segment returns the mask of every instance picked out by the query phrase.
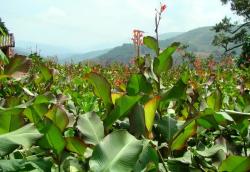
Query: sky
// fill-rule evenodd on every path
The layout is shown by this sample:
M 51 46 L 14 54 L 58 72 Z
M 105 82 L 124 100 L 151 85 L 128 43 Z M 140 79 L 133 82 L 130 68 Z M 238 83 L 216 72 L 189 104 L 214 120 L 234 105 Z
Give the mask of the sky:
M 222 6 L 221 0 L 0 0 L 0 16 L 10 31 L 14 33 L 17 41 L 27 41 L 63 47 L 76 51 L 86 52 L 99 49 L 109 48 L 126 42 L 130 42 L 130 37 L 132 37 L 132 29 L 138 29 L 143 30 L 146 35 L 154 34 L 154 22 L 155 8 L 160 8 L 160 2 L 167 5 L 167 9 L 163 15 L 160 27 L 160 33 L 175 32 L 184 32 L 199 27 L 216 25 L 223 17 L 228 16 L 235 20 L 240 20 L 230 10 L 230 6 Z

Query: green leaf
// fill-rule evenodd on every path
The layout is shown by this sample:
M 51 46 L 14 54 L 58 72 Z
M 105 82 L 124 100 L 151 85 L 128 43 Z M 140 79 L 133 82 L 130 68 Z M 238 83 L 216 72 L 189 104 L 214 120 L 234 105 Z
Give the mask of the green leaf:
M 93 113 L 87 113 L 79 116 L 79 118 L 77 122 L 77 127 L 79 131 L 83 134 L 84 138 L 84 142 L 90 144 L 95 145 L 97 144 L 103 139 L 104 135 L 104 130 L 103 123 L 99 117 L 98 118 L 97 114 L 92 112 Z
M 94 150 L 91 158 L 89 163 L 91 171 L 101 171 L 105 172 L 112 171 L 123 172 L 132 171 L 138 159 L 142 149 L 142 142 L 138 140 L 131 135 L 126 131 L 120 130 L 121 131 L 117 131 L 113 132 L 104 138 L 104 140 L 97 145 Z
M 62 134 L 59 128 L 49 120 L 47 119 L 45 123 L 42 125 L 44 125 L 43 128 L 40 132 L 44 134 L 43 138 L 40 140 L 39 141 L 39 145 L 44 148 L 48 149 L 50 148 L 54 150 L 58 155 L 62 152 L 66 144 Z
M 193 121 L 187 125 L 184 124 L 184 128 L 181 130 L 184 130 L 180 133 L 177 132 L 178 136 L 174 138 L 174 139 L 171 145 L 171 150 L 180 150 L 184 148 L 187 140 L 196 133 L 196 126 L 195 121 Z
M 250 129 L 248 129 L 250 125 L 250 124 L 249 120 L 246 119 L 242 121 L 241 122 L 236 124 L 231 127 L 235 129 L 240 133 L 240 135 L 243 137 L 247 137 L 249 131 L 248 130 Z
M 149 48 L 155 51 L 156 54 L 158 54 L 159 50 L 158 44 L 156 39 L 155 38 L 150 36 L 147 36 L 143 38 L 143 41 L 144 45 L 145 45 Z
M 29 124 L 27 124 L 27 125 L 19 129 L 12 132 L 6 134 L 0 135 L 0 155 L 3 156 L 8 154 L 15 150 L 19 145 L 23 146 L 27 148 L 31 146 L 34 142 L 42 136 L 34 126 L 35 125 Z
M 0 134 L 7 133 L 15 130 L 23 126 L 24 124 L 24 120 L 22 115 L 23 109 L 17 108 L 9 108 L 11 109 L 1 110 L 0 111 Z
M 222 104 L 222 97 L 221 93 L 219 89 L 216 89 L 207 99 L 207 103 L 209 108 L 213 109 L 215 111 L 220 111 Z
M 80 155 L 81 156 L 83 156 L 84 152 L 85 152 L 86 148 L 85 144 L 78 138 L 74 137 L 67 137 L 66 140 L 66 146 L 67 150 L 72 151 L 70 152 L 74 152 Z
M 66 110 L 61 106 L 58 105 L 54 105 L 48 112 L 46 115 L 46 117 L 47 117 L 51 120 L 52 120 L 55 125 L 62 131 L 66 128 L 69 123 L 69 121 Z
M 233 156 L 229 156 L 226 160 L 223 161 L 219 168 L 219 171 L 238 172 L 246 172 L 250 170 L 250 157 Z
M 173 137 L 174 135 L 177 131 L 178 130 L 177 125 L 177 121 L 174 119 L 170 117 L 166 116 L 163 117 L 156 122 L 157 124 L 156 128 L 160 131 L 159 132 L 163 137 L 164 138 L 168 141 L 170 141 Z
M 130 96 L 136 95 L 140 93 L 143 93 L 148 94 L 152 92 L 153 90 L 153 89 L 150 83 L 147 81 L 145 76 L 141 74 L 133 74 L 130 78 L 127 85 L 127 91 L 128 95 L 132 95 Z
M 167 72 L 172 66 L 173 61 L 172 56 L 173 54 L 176 50 L 180 44 L 181 43 L 173 43 L 172 45 L 167 48 L 161 53 L 160 54 L 157 58 L 154 59 L 153 65 L 153 69 L 154 73 L 158 76 L 163 72 Z
M 111 93 L 111 85 L 109 83 L 103 76 L 96 73 L 91 72 L 84 77 L 93 85 L 95 94 L 102 99 L 105 105 L 108 106 L 112 104 Z
M 160 98 L 161 97 L 157 96 L 147 102 L 144 107 L 145 117 L 145 118 L 146 127 L 149 133 L 150 131 L 151 133 L 152 129 L 154 122 L 156 112 L 158 105 L 158 101 L 159 103 Z
M 123 96 L 116 101 L 116 104 L 114 108 L 109 115 L 105 118 L 104 122 L 104 126 L 106 127 L 110 127 L 114 122 L 120 118 L 125 117 L 136 104 L 141 98 L 141 96 L 130 96 L 124 95 L 126 96 Z
M 223 150 L 225 152 L 227 152 L 226 148 L 222 145 L 215 145 L 209 148 L 206 148 L 206 149 L 202 151 L 197 151 L 199 150 L 195 151 L 200 155 L 204 157 L 208 157 L 207 158 L 214 156 L 218 151 Z
M 0 160 L 0 171 L 10 172 L 11 171 L 20 171 L 24 169 L 25 169 L 25 160 L 23 159 L 15 159 L 11 160 Z
M 131 111 L 129 115 L 129 122 L 130 126 L 129 130 L 134 136 L 139 137 L 142 135 L 145 135 L 146 131 L 145 123 L 144 110 L 143 106 L 141 104 L 137 103 Z
M 169 171 L 176 172 L 181 172 L 190 171 L 189 166 L 189 164 L 185 163 L 175 160 L 169 160 L 168 159 L 167 164 Z
M 52 73 L 49 68 L 44 65 L 40 64 L 42 65 L 38 65 L 40 66 L 38 67 L 41 73 L 41 74 L 40 78 L 41 77 L 45 80 L 43 81 L 48 81 L 52 79 L 53 76 Z
M 0 62 L 1 62 L 5 65 L 9 63 L 9 61 L 7 57 L 2 51 L 0 48 Z
M 47 159 L 37 158 L 33 158 L 32 156 L 32 159 L 28 157 L 25 158 L 29 159 L 31 160 L 19 159 L 1 160 L 0 161 L 0 171 L 8 172 L 9 171 L 45 171 L 51 171 L 51 168 L 53 164 Z
M 151 162 L 152 163 L 154 164 L 154 167 L 149 167 L 151 171 L 151 168 L 154 168 L 154 171 L 158 171 L 158 167 L 159 161 L 158 155 L 156 151 L 152 146 L 149 140 L 145 140 L 143 144 L 143 148 L 141 153 L 140 154 L 139 159 L 138 159 L 134 168 L 133 171 L 137 172 L 146 171 L 144 170 L 148 171 L 148 169 L 147 169 Z
M 181 99 L 185 99 L 187 95 L 186 96 L 187 84 L 185 79 L 185 83 L 183 79 L 179 79 L 177 83 L 168 91 L 162 94 L 161 97 L 160 103 L 159 105 L 159 109 L 162 110 L 167 107 L 165 106 L 171 101 L 177 101 Z

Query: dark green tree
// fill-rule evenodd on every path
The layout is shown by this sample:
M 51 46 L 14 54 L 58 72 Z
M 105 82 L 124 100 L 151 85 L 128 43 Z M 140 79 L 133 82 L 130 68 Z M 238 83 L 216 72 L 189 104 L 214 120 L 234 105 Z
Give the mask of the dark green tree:
M 239 16 L 243 17 L 243 23 L 233 22 L 232 22 L 230 18 L 226 17 L 219 23 L 214 26 L 213 29 L 216 33 L 216 34 L 213 41 L 213 45 L 222 47 L 225 51 L 225 55 L 226 54 L 232 53 L 236 48 L 241 48 L 242 52 L 241 57 L 246 59 L 239 61 L 248 61 L 249 57 L 249 47 L 250 23 L 250 0 L 222 0 L 220 1 L 224 4 L 222 5 L 229 4 L 230 4 L 231 8 L 232 11 Z
M 0 17 L 0 35 L 4 35 L 8 33 L 8 29 L 6 28 L 5 24 Z

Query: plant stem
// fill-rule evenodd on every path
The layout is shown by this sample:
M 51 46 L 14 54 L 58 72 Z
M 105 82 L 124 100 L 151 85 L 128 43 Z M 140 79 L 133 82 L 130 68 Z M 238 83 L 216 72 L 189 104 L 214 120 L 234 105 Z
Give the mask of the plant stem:
M 167 172 L 168 170 L 164 162 L 164 160 L 158 148 L 157 147 L 157 151 L 160 158 L 163 164 L 163 166 L 166 171 Z
M 244 143 L 243 147 L 245 156 L 247 157 L 247 151 L 246 142 L 244 138 L 243 145 Z

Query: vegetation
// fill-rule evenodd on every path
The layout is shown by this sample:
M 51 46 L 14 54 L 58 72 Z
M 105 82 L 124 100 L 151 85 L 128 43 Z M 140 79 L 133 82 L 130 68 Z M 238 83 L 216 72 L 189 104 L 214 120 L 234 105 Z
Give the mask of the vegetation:
M 137 172 L 144 171 L 177 171 L 238 171 L 242 172 L 250 170 L 250 142 L 249 138 L 250 110 L 250 76 L 249 69 L 245 67 L 239 68 L 231 57 L 224 58 L 221 62 L 216 64 L 213 58 L 204 59 L 194 58 L 184 49 L 178 41 L 163 49 L 160 48 L 158 40 L 152 36 L 145 36 L 142 43 L 151 50 L 153 55 L 140 56 L 134 59 L 131 65 L 114 64 L 107 66 L 96 65 L 70 64 L 61 65 L 51 60 L 46 60 L 40 57 L 36 53 L 26 57 L 16 55 L 6 64 L 2 64 L 0 76 L 0 171 L 87 171 L 102 172 L 117 171 L 122 172 L 133 171 Z M 173 55 L 176 51 L 182 54 L 185 63 L 179 66 L 173 66 Z M 156 22 L 156 35 L 158 35 L 159 22 Z M 164 12 L 167 7 L 161 6 L 160 11 Z
M 229 53 L 236 49 L 237 48 L 241 47 L 243 51 L 242 52 L 241 56 L 239 59 L 239 65 L 245 65 L 248 67 L 250 62 L 249 61 L 249 50 L 250 28 L 250 1 L 248 0 L 221 0 L 223 4 L 228 4 L 229 2 L 231 6 L 231 10 L 244 19 L 244 23 L 238 24 L 240 23 L 232 23 L 230 18 L 225 17 L 220 23 L 216 24 L 216 26 L 212 29 L 214 30 L 218 33 L 215 37 L 213 41 L 213 45 L 220 46 L 225 49 L 225 53 Z

